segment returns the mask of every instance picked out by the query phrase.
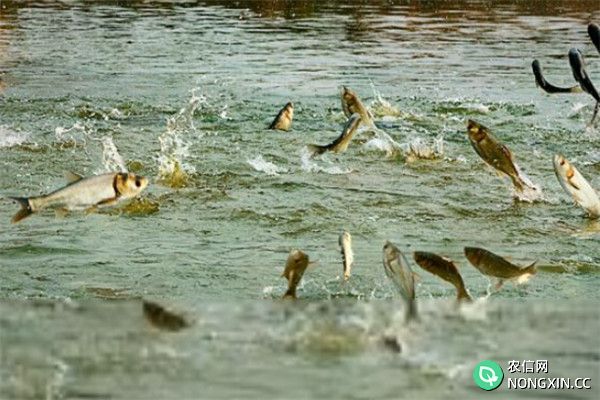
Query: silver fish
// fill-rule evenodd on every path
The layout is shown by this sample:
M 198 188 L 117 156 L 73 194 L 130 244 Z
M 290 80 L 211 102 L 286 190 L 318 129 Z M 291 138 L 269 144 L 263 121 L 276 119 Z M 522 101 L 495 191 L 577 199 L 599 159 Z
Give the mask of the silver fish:
M 483 248 L 469 247 L 465 247 L 464 250 L 465 255 L 469 262 L 483 274 L 497 279 L 496 287 L 497 291 L 505 281 L 515 281 L 518 285 L 527 282 L 531 276 L 536 274 L 537 271 L 534 263 L 524 268 L 513 264 L 501 257 Z
M 270 123 L 269 129 L 288 131 L 291 128 L 294 112 L 293 102 L 288 102 L 279 112 L 271 124 Z
M 350 278 L 351 274 L 351 269 L 353 262 L 352 239 L 350 233 L 344 230 L 339 237 L 339 244 L 343 260 L 343 264 L 344 280 L 346 281 Z
M 400 293 L 406 304 L 406 312 L 405 316 L 406 320 L 417 319 L 417 311 L 415 297 L 415 289 L 414 274 L 411 267 L 403 253 L 394 245 L 390 242 L 386 241 L 383 247 L 383 264 L 386 275 L 394 284 Z
M 308 255 L 301 251 L 296 249 L 292 249 L 289 254 L 282 277 L 285 277 L 288 281 L 288 289 L 282 298 L 290 298 L 295 299 L 297 286 L 300 282 L 309 264 L 309 259 Z
M 363 124 L 370 127 L 374 126 L 373 117 L 369 110 L 366 108 L 360 99 L 357 94 L 347 87 L 343 86 L 341 94 L 341 102 L 343 111 L 345 115 L 349 118 L 352 114 L 357 113 L 360 115 Z
M 587 181 L 571 163 L 561 155 L 556 154 L 553 159 L 554 169 L 559 182 L 565 191 L 573 197 L 576 203 L 586 210 L 588 214 L 591 218 L 596 218 L 600 217 L 600 200 L 598 195 Z
M 359 114 L 355 113 L 350 116 L 343 128 L 341 135 L 328 145 L 316 145 L 314 144 L 306 146 L 313 156 L 325 153 L 325 152 L 330 151 L 337 153 L 342 153 L 346 151 L 355 133 L 361 122 L 361 118 Z
M 67 178 L 70 184 L 49 194 L 30 197 L 9 197 L 21 204 L 21 209 L 13 216 L 12 223 L 18 222 L 34 213 L 47 209 L 78 210 L 110 206 L 124 200 L 134 198 L 148 186 L 148 179 L 131 173 L 110 173 L 85 177 L 72 173 L 68 173 Z

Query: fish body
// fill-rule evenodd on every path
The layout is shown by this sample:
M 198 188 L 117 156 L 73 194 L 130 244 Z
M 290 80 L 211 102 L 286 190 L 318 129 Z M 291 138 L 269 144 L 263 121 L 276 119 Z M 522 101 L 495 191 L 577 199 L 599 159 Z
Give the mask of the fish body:
M 394 245 L 390 242 L 386 241 L 383 247 L 383 264 L 386 275 L 394 284 L 400 293 L 406 304 L 406 320 L 417 319 L 417 311 L 415 297 L 415 285 L 414 274 L 404 254 Z
M 596 48 L 599 53 L 600 53 L 600 28 L 597 24 L 591 23 L 588 26 L 588 33 L 590 37 L 592 42 Z
M 189 326 L 189 324 L 183 317 L 165 309 L 164 307 L 156 303 L 148 301 L 143 301 L 143 312 L 148 322 L 157 328 L 172 331 L 177 331 Z
M 414 261 L 422 268 L 427 271 L 454 285 L 457 290 L 457 299 L 460 300 L 471 301 L 471 298 L 467 291 L 462 277 L 455 264 L 451 260 L 444 258 L 432 253 L 424 252 L 414 252 Z
M 22 209 L 13 217 L 12 222 L 15 223 L 27 217 L 33 213 L 48 209 L 78 210 L 109 206 L 113 205 L 120 201 L 135 197 L 147 187 L 149 181 L 145 178 L 131 173 L 110 173 L 92 176 L 84 178 L 78 175 L 70 173 L 69 177 L 70 183 L 64 187 L 46 195 L 30 197 L 11 197 L 21 204 Z
M 532 69 L 535 77 L 536 85 L 541 88 L 546 92 L 551 94 L 558 93 L 577 93 L 582 91 L 578 85 L 571 87 L 560 87 L 553 85 L 546 81 L 543 75 L 541 66 L 538 60 L 534 60 L 532 63 Z
M 270 123 L 269 129 L 287 131 L 291 129 L 294 112 L 293 102 L 288 102 L 279 112 L 271 124 Z
M 361 116 L 356 113 L 351 115 L 345 124 L 339 137 L 337 138 L 331 143 L 327 145 L 309 145 L 308 147 L 313 156 L 316 155 L 322 154 L 328 151 L 331 151 L 335 153 L 342 153 L 346 151 L 361 121 Z
M 346 281 L 350 278 L 351 274 L 351 269 L 353 264 L 354 258 L 352 248 L 352 238 L 350 233 L 344 230 L 339 237 L 339 244 L 342 256 L 343 266 L 344 280 Z
M 597 194 L 588 182 L 570 162 L 561 155 L 556 154 L 553 160 L 554 169 L 559 182 L 565 191 L 572 196 L 576 203 L 586 210 L 588 214 L 591 218 L 600 218 L 600 200 Z
M 288 289 L 282 298 L 296 298 L 296 290 L 309 264 L 309 257 L 303 252 L 294 248 L 289 254 L 282 277 L 285 277 L 288 281 Z
M 366 108 L 356 93 L 350 89 L 345 86 L 343 86 L 341 94 L 341 100 L 342 108 L 344 113 L 348 118 L 355 113 L 359 114 L 361 118 L 361 122 L 366 126 L 370 127 L 374 126 L 373 117 L 369 110 Z
M 488 128 L 472 120 L 468 120 L 468 135 L 470 143 L 476 152 L 486 163 L 510 178 L 516 190 L 522 192 L 527 184 L 520 175 L 518 168 L 514 162 L 511 151 L 503 144 L 496 139 L 491 133 Z
M 509 262 L 505 259 L 485 249 L 473 247 L 465 247 L 464 250 L 465 255 L 469 262 L 483 274 L 498 279 L 497 288 L 499 288 L 505 280 L 514 280 L 518 283 L 524 283 L 533 275 L 537 273 L 535 263 L 529 266 L 522 268 Z

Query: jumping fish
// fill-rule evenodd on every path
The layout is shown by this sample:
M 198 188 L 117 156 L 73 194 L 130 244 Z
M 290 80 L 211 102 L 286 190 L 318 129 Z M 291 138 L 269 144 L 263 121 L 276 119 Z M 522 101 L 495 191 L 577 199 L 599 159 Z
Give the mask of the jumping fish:
M 343 264 L 344 281 L 346 281 L 350 278 L 351 274 L 351 269 L 353 262 L 352 239 L 350 233 L 344 230 L 339 237 L 339 244 L 342 256 Z
M 357 113 L 360 115 L 362 123 L 366 126 L 374 126 L 373 117 L 369 110 L 364 106 L 357 94 L 347 87 L 343 86 L 341 94 L 341 102 L 343 111 L 345 115 L 349 118 L 352 114 Z
M 597 24 L 591 23 L 588 26 L 588 33 L 592 41 L 599 53 L 600 53 L 600 28 Z
M 123 200 L 134 198 L 148 186 L 148 179 L 131 173 L 110 173 L 85 177 L 72 173 L 68 173 L 66 178 L 70 181 L 68 185 L 49 194 L 31 197 L 9 197 L 21 204 L 21 209 L 13 216 L 12 223 L 18 222 L 36 212 L 46 209 L 76 210 L 97 208 L 111 206 Z
M 189 326 L 188 322 L 183 317 L 165 309 L 164 307 L 156 303 L 143 300 L 143 311 L 144 315 L 150 324 L 157 328 L 172 331 L 177 331 Z
M 287 131 L 291 128 L 294 111 L 293 102 L 288 102 L 279 112 L 271 124 L 270 123 L 269 129 Z
M 294 248 L 289 254 L 282 277 L 285 277 L 288 281 L 288 289 L 282 298 L 296 298 L 296 289 L 302 278 L 304 273 L 309 265 L 309 257 L 303 252 Z
M 517 282 L 517 284 L 525 283 L 532 275 L 536 274 L 535 262 L 529 266 L 522 268 L 509 262 L 503 258 L 485 249 L 473 247 L 465 247 L 464 250 L 465 255 L 469 262 L 483 274 L 497 279 L 496 289 L 499 290 L 503 283 L 508 280 Z
M 486 163 L 509 177 L 517 191 L 522 192 L 526 186 L 532 187 L 525 182 L 521 176 L 518 168 L 514 162 L 512 154 L 509 149 L 492 135 L 488 128 L 472 120 L 468 120 L 468 134 L 469 140 L 474 149 L 477 153 Z
M 551 94 L 556 93 L 577 93 L 582 91 L 579 85 L 567 88 L 563 87 L 558 87 L 547 82 L 543 75 L 541 66 L 538 60 L 534 60 L 532 63 L 532 67 L 536 82 L 536 85 L 541 88 L 546 92 Z
M 424 252 L 414 252 L 414 259 L 418 265 L 427 271 L 454 285 L 457 291 L 457 301 L 471 301 L 471 297 L 466 290 L 464 282 L 455 264 L 451 260 L 444 258 L 432 253 Z
M 600 108 L 600 96 L 593 84 L 585 68 L 585 63 L 581 52 L 577 48 L 572 48 L 569 52 L 569 62 L 575 79 L 579 84 L 582 90 L 591 95 L 595 99 L 596 103 L 590 124 L 593 124 Z
M 349 118 L 343 128 L 342 132 L 338 138 L 337 138 L 331 143 L 327 145 L 307 145 L 308 149 L 312 154 L 312 156 L 318 155 L 330 151 L 337 153 L 342 153 L 346 151 L 361 121 L 361 117 L 358 113 L 354 113 Z
M 415 298 L 415 289 L 414 274 L 404 254 L 394 245 L 390 242 L 386 241 L 383 247 L 383 264 L 386 275 L 394 284 L 400 293 L 406 304 L 406 310 L 405 317 L 406 321 L 417 318 L 417 310 Z
M 565 191 L 573 197 L 576 203 L 586 210 L 590 218 L 600 218 L 600 200 L 597 194 L 588 182 L 571 163 L 561 155 L 556 154 L 553 159 L 554 169 L 559 182 Z

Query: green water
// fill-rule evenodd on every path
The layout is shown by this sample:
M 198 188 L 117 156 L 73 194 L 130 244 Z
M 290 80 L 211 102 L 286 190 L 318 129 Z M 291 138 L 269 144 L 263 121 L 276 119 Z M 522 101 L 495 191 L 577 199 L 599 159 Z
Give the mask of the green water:
M 0 14 L 0 196 L 35 195 L 63 186 L 66 169 L 86 175 L 119 169 L 119 155 L 129 169 L 152 179 L 142 199 L 152 207 L 126 207 L 112 212 L 59 216 L 44 212 L 13 226 L 9 223 L 18 206 L 8 199 L 0 200 L 0 382 L 0 398 L 450 398 L 482 396 L 471 380 L 472 366 L 482 359 L 549 359 L 556 376 L 592 376 L 593 391 L 522 391 L 497 396 L 595 398 L 600 382 L 599 299 L 600 223 L 588 220 L 557 183 L 551 157 L 559 151 L 600 191 L 600 128 L 587 127 L 594 104 L 590 95 L 548 95 L 536 88 L 529 64 L 538 57 L 549 81 L 560 86 L 574 85 L 566 55 L 570 47 L 582 49 L 591 78 L 600 86 L 600 56 L 585 33 L 588 21 L 600 21 L 598 2 L 471 2 L 261 2 L 37 2 L 1 2 Z M 485 301 L 475 316 L 452 310 L 453 288 L 414 265 L 421 277 L 417 291 L 425 317 L 416 328 L 403 327 L 400 305 L 383 272 L 381 249 L 387 239 L 406 251 L 432 251 L 455 259 L 473 297 L 483 297 L 489 282 L 461 255 L 464 246 L 482 246 L 524 265 L 537 260 L 541 270 L 525 287 L 508 286 Z M 377 126 L 403 146 L 418 140 L 430 145 L 443 136 L 443 157 L 408 162 L 400 156 L 389 157 L 365 132 L 344 153 L 306 160 L 304 145 L 333 141 L 344 122 L 339 96 L 342 84 L 353 88 L 374 113 Z M 544 194 L 534 203 L 512 201 L 510 186 L 482 163 L 467 141 L 465 124 L 468 117 L 485 124 L 512 150 L 519 165 Z M 149 330 L 141 315 L 140 297 L 153 299 L 185 313 L 197 323 L 187 331 L 169 335 Z M 298 296 L 306 300 L 295 308 L 278 304 L 287 284 L 280 276 L 291 248 L 303 249 L 318 265 L 307 272 Z M 352 233 L 355 259 L 351 281 L 342 286 L 338 235 L 344 228 Z M 265 129 L 281 107 L 292 100 L 296 111 L 290 133 Z M 378 345 L 382 333 L 391 332 L 410 344 L 400 356 Z M 100 301 L 92 287 L 120 290 L 131 301 Z M 168 170 L 175 162 L 184 169 L 183 187 L 174 188 Z M 348 298 L 341 306 L 330 298 Z

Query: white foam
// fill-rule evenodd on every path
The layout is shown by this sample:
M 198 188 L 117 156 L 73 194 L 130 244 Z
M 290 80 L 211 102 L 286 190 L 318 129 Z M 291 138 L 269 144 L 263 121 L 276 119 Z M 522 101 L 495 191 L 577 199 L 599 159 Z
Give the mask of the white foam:
M 321 172 L 334 175 L 347 174 L 353 171 L 348 168 L 343 168 L 334 164 L 330 161 L 327 160 L 326 155 L 321 156 L 321 162 L 330 164 L 327 166 L 322 166 L 314 160 L 312 158 L 312 154 L 306 146 L 301 149 L 301 167 L 303 171 L 315 173 Z
M 259 155 L 253 159 L 247 159 L 247 163 L 254 168 L 257 172 L 263 172 L 268 175 L 272 176 L 276 176 L 280 173 L 286 173 L 287 169 L 280 167 L 273 163 L 265 160 L 262 155 Z
M 103 150 L 103 164 L 106 171 L 112 172 L 114 171 L 127 172 L 127 168 L 124 161 L 112 139 L 110 136 L 106 136 L 101 139 Z
M 22 144 L 28 138 L 28 134 L 13 131 L 6 126 L 0 124 L 0 148 L 5 147 L 10 147 Z

